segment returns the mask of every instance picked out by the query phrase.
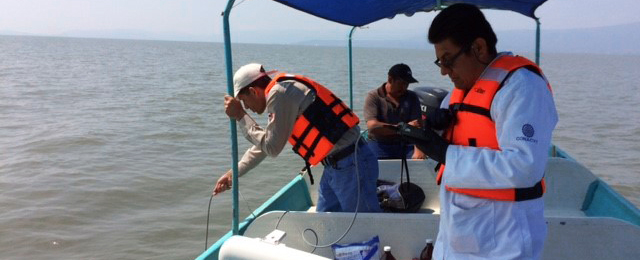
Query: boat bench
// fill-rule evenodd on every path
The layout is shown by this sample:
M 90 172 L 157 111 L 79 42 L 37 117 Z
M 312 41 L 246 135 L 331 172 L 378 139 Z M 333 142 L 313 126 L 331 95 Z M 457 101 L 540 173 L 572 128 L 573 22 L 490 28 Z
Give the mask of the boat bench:
M 544 196 L 545 204 L 545 216 L 568 217 L 585 217 L 584 208 L 587 206 L 585 201 L 591 185 L 597 181 L 597 177 L 581 164 L 575 161 L 562 158 L 550 157 L 545 171 L 546 187 L 546 192 Z M 409 160 L 408 165 L 411 176 L 411 181 L 421 187 L 425 193 L 426 198 L 421 208 L 422 213 L 431 213 L 439 214 L 440 205 L 439 198 L 439 186 L 436 185 L 435 178 L 436 174 L 434 170 L 436 163 L 431 160 Z M 379 179 L 400 182 L 400 160 L 388 160 L 379 162 L 380 171 Z
M 545 204 L 545 216 L 550 217 L 585 217 L 585 213 L 583 209 L 585 206 L 585 201 L 590 187 L 597 179 L 589 170 L 579 163 L 575 161 L 562 158 L 550 157 L 545 171 L 546 191 L 544 196 Z
M 546 192 L 544 196 L 545 204 L 545 216 L 566 217 L 586 217 L 584 209 L 587 205 L 586 199 L 590 188 L 597 181 L 597 177 L 581 164 L 575 161 L 562 158 L 550 157 L 545 171 L 546 187 Z M 425 201 L 422 206 L 420 212 L 423 213 L 432 213 L 439 214 L 440 205 L 439 198 L 439 186 L 436 185 L 435 178 L 436 174 L 434 170 L 436 163 L 431 160 L 409 160 L 408 165 L 411 176 L 411 181 L 421 187 L 425 193 Z M 395 182 L 400 182 L 400 160 L 387 160 L 378 162 L 380 171 L 379 179 L 387 180 Z
M 640 228 L 616 219 L 604 217 L 588 218 L 547 216 L 548 232 L 542 259 L 548 260 L 555 259 L 635 259 L 640 253 L 640 247 L 635 246 L 640 238 Z M 305 243 L 302 238 L 303 234 L 307 241 L 312 244 L 325 245 L 335 241 L 342 236 L 353 220 L 354 213 L 326 213 L 273 211 L 258 217 L 246 231 L 244 236 L 262 238 L 275 229 L 285 231 L 286 235 L 282 241 L 286 246 L 332 259 L 333 255 L 331 248 L 318 248 L 314 251 L 313 247 Z M 425 238 L 435 238 L 437 234 L 439 215 L 434 214 L 359 213 L 351 229 L 338 244 L 345 244 L 366 241 L 378 234 L 380 241 L 380 247 L 390 245 L 396 259 L 410 259 L 417 257 L 424 244 Z M 594 233 L 598 238 L 594 239 Z
M 550 157 L 545 171 L 546 187 L 546 192 L 544 196 L 545 204 L 545 216 L 568 217 L 584 217 L 585 197 L 586 199 L 590 186 L 598 180 L 589 170 L 579 163 L 572 160 L 555 157 Z M 436 185 L 435 178 L 436 174 L 434 170 L 436 162 L 429 160 L 408 160 L 408 166 L 410 173 L 411 181 L 421 187 L 425 193 L 425 200 L 421 208 L 420 213 L 430 213 L 439 214 L 440 205 L 439 198 L 439 186 Z M 399 183 L 400 181 L 400 170 L 401 160 L 381 160 L 379 163 L 379 179 Z M 311 187 L 310 192 L 315 206 L 317 197 L 317 188 Z M 317 180 L 321 178 L 321 165 L 318 170 L 314 170 L 314 174 L 318 174 Z M 315 212 L 315 207 L 311 207 L 308 212 Z
M 306 243 L 303 237 L 311 244 L 322 245 L 330 244 L 339 239 L 339 244 L 367 241 L 378 234 L 381 246 L 391 245 L 396 259 L 410 259 L 417 257 L 427 238 L 436 239 L 439 220 L 438 187 L 434 182 L 433 162 L 427 161 L 409 161 L 412 181 L 422 187 L 426 196 L 421 213 L 406 214 L 398 213 L 358 213 L 349 232 L 341 240 L 340 238 L 351 225 L 355 213 L 299 211 L 272 211 L 258 217 L 247 229 L 244 236 L 263 238 L 276 229 L 287 232 L 282 242 L 289 247 L 333 259 L 333 253 L 330 247 L 316 248 Z M 640 247 L 631 246 L 640 241 L 640 228 L 630 223 L 603 215 L 589 216 L 587 208 L 592 201 L 588 198 L 598 180 L 589 170 L 575 161 L 561 158 L 550 158 L 545 173 L 547 192 L 545 196 L 545 214 L 548 230 L 543 259 L 633 259 L 640 255 Z M 399 161 L 380 161 L 380 179 L 399 181 Z M 598 234 L 595 240 L 593 234 Z M 436 214 L 423 214 L 432 212 Z
M 636 259 L 640 256 L 640 247 L 637 246 L 640 239 L 640 228 L 629 223 L 618 219 L 607 217 L 565 217 L 547 216 L 547 235 L 542 260 L 568 259 L 617 259 L 621 260 Z
M 437 164 L 435 161 L 429 160 L 408 160 L 407 162 L 410 173 L 411 182 L 414 183 L 422 188 L 425 194 L 425 199 L 418 213 L 433 213 L 438 214 L 440 208 L 438 191 L 439 193 L 439 186 L 437 186 L 435 182 L 436 174 L 434 169 Z M 401 182 L 400 173 L 401 160 L 380 160 L 378 164 L 379 166 L 379 175 L 378 179 L 397 183 Z M 317 205 L 317 186 L 322 176 L 323 165 L 319 165 L 313 168 L 313 174 L 316 181 L 315 185 L 310 185 L 308 178 L 305 176 L 305 181 L 309 187 L 309 191 L 313 202 L 313 205 Z M 313 206 L 307 211 L 311 212 L 315 212 L 315 206 Z M 407 181 L 406 177 L 404 177 L 403 181 Z
M 351 229 L 338 244 L 345 244 L 366 241 L 377 235 L 380 240 L 380 247 L 388 245 L 392 246 L 393 253 L 396 259 L 411 259 L 418 256 L 425 245 L 425 239 L 436 239 L 439 220 L 439 215 L 416 213 L 409 214 L 393 213 L 358 213 Z M 302 236 L 311 244 L 324 245 L 329 244 L 339 239 L 349 227 L 354 217 L 354 213 L 323 212 L 273 211 L 258 217 L 245 232 L 244 236 L 262 238 L 277 228 L 287 233 L 281 242 L 290 247 L 310 253 L 314 248 L 303 241 Z M 330 247 L 318 248 L 312 253 L 325 257 L 333 259 L 334 255 Z

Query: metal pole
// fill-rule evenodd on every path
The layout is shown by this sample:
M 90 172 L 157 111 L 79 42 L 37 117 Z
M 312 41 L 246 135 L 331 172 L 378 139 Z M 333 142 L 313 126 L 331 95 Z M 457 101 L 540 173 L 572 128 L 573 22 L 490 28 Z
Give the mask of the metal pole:
M 540 64 L 540 22 L 538 18 L 535 19 L 536 23 L 536 53 L 535 60 L 537 65 L 539 66 Z
M 349 69 L 349 93 L 350 101 L 349 105 L 351 109 L 354 109 L 353 104 L 353 71 L 352 66 L 353 68 L 352 59 L 352 36 L 356 28 L 354 25 L 350 31 L 348 41 L 348 53 L 349 63 L 348 61 Z
M 236 123 L 235 119 L 230 119 L 229 122 L 231 136 L 232 150 L 232 168 L 233 172 L 232 183 L 233 212 L 232 227 L 232 231 L 233 235 L 238 235 L 239 231 L 239 225 L 238 188 L 239 190 L 238 181 L 238 149 L 237 140 Z M 235 1 L 236 0 L 228 0 L 226 8 L 223 14 L 223 22 L 224 38 L 225 54 L 227 85 L 227 90 L 229 95 L 233 96 L 233 82 L 232 59 L 229 20 L 229 15 Z

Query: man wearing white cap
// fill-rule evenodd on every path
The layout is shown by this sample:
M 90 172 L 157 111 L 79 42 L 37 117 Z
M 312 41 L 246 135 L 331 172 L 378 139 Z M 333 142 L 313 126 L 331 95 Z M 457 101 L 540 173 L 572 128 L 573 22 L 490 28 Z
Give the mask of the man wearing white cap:
M 225 96 L 225 113 L 231 118 L 236 119 L 247 140 L 253 144 L 246 152 L 238 164 L 238 172 L 241 176 L 258 165 L 267 156 L 276 157 L 283 149 L 287 141 L 292 144 L 294 151 L 303 158 L 310 173 L 310 166 L 320 163 L 324 164 L 324 172 L 319 186 L 317 211 L 372 212 L 380 212 L 376 191 L 376 182 L 378 175 L 377 159 L 362 139 L 356 143 L 360 134 L 359 119 L 347 106 L 328 89 L 309 78 L 299 75 L 280 73 L 271 78 L 275 71 L 266 72 L 261 64 L 252 63 L 242 66 L 234 75 L 234 97 Z M 213 192 L 213 195 L 230 189 L 232 181 L 232 171 L 230 170 L 219 178 Z M 270 114 L 266 129 L 258 125 L 243 109 L 241 102 L 249 109 L 258 114 L 262 114 L 265 110 Z

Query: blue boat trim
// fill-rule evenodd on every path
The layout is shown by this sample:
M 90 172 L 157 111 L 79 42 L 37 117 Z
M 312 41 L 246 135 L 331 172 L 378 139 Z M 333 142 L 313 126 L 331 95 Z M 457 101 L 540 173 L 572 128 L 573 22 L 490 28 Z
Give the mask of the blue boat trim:
M 285 211 L 306 211 L 313 205 L 307 184 L 302 176 L 297 176 L 257 209 L 241 223 L 239 225 L 239 234 L 242 236 L 250 224 L 258 217 L 268 212 L 280 210 Z M 219 251 L 225 241 L 233 235 L 232 231 L 227 233 L 200 255 L 196 260 L 218 260 Z
M 557 146 L 553 144 L 549 151 L 549 156 L 552 157 L 564 158 L 569 160 L 577 162 L 577 160 L 572 157 L 566 152 Z
M 587 192 L 586 196 L 585 194 L 585 199 L 581 208 L 582 211 L 586 211 L 592 203 L 595 195 L 595 192 L 599 185 L 598 186 L 599 182 L 597 181 L 593 181 L 589 186 Z
M 606 183 L 598 179 L 590 184 L 589 189 L 583 202 L 581 210 L 589 217 L 599 217 L 614 218 L 619 220 L 628 222 L 634 225 L 640 226 L 640 210 L 619 194 Z M 297 176 L 255 211 L 240 224 L 239 231 L 242 236 L 248 227 L 255 219 L 254 215 L 259 216 L 272 211 L 307 211 L 312 205 L 312 200 L 306 182 L 302 176 Z M 217 260 L 220 248 L 225 241 L 233 235 L 231 231 L 223 236 L 206 251 L 201 254 L 196 260 Z M 555 157 L 563 158 L 568 160 L 577 161 L 558 146 L 552 146 L 549 150 L 550 156 L 555 155 Z
M 607 184 L 600 180 L 596 180 L 590 187 L 583 206 L 583 210 L 588 217 L 610 217 L 626 221 L 637 226 L 640 226 L 640 210 L 623 197 Z
M 617 192 L 606 183 L 599 179 L 594 181 L 590 184 L 581 208 L 585 215 L 591 217 L 610 217 L 626 221 L 637 226 L 640 226 L 640 210 L 637 208 L 629 201 Z M 577 161 L 562 149 L 554 145 L 550 151 L 555 149 L 556 157 L 564 158 L 570 160 Z
M 238 151 L 236 121 L 230 117 L 229 121 L 230 133 L 230 139 L 232 146 L 232 151 L 231 153 L 232 157 L 231 168 L 233 173 L 232 182 L 232 191 L 233 203 L 232 210 L 233 214 L 232 221 L 232 232 L 237 235 L 239 231 L 238 223 L 239 217 L 238 196 L 239 192 L 238 169 Z M 225 59 L 227 83 L 227 89 L 228 95 L 232 96 L 234 95 L 233 86 L 232 55 L 230 40 L 230 29 L 229 16 L 235 0 L 228 0 L 227 6 L 223 14 L 223 25 L 225 48 Z
M 354 32 L 357 27 L 353 26 L 351 29 L 348 36 L 348 61 L 349 81 L 349 106 L 352 110 L 354 108 L 353 103 L 353 73 L 352 52 L 352 37 Z

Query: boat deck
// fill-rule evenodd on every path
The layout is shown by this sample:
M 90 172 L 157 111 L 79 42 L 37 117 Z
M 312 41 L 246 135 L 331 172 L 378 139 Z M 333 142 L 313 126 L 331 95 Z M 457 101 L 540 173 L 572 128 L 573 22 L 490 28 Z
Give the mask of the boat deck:
M 562 217 L 553 216 L 546 217 L 548 224 L 548 234 L 542 259 L 636 259 L 640 254 L 640 247 L 629 245 L 637 245 L 640 234 L 640 228 L 635 228 L 626 222 L 611 218 L 596 218 Z M 436 238 L 439 219 L 439 214 L 430 214 L 360 213 L 351 229 L 341 241 L 343 243 L 360 242 L 378 235 L 380 239 L 380 245 L 390 245 L 397 259 L 411 259 L 417 256 L 424 246 L 425 238 Z M 302 236 L 310 243 L 319 245 L 328 244 L 338 239 L 349 226 L 353 218 L 353 213 L 332 213 L 290 212 L 281 211 L 268 213 L 260 217 L 246 230 L 245 237 L 264 237 L 275 229 L 285 231 L 286 235 L 282 243 L 289 247 L 308 252 L 312 252 L 314 248 L 303 241 Z M 318 248 L 312 253 L 329 258 L 333 258 L 332 248 Z
M 624 220 L 603 216 L 594 216 L 589 212 L 590 194 L 599 181 L 590 171 L 575 161 L 561 158 L 550 158 L 546 172 L 547 190 L 545 197 L 545 215 L 549 228 L 543 259 L 636 259 L 640 254 L 640 247 L 630 246 L 640 241 L 640 227 Z M 392 213 L 359 213 L 350 230 L 340 243 L 360 242 L 379 235 L 381 246 L 390 245 L 397 259 L 411 259 L 418 256 L 427 238 L 435 239 L 438 230 L 439 214 L 438 186 L 435 185 L 434 161 L 408 161 L 413 182 L 422 187 L 426 196 L 421 212 L 412 214 Z M 260 216 L 250 225 L 244 235 L 250 237 L 264 237 L 275 229 L 286 231 L 286 236 L 282 242 L 287 246 L 328 258 L 333 258 L 332 248 L 315 248 L 303 241 L 303 236 L 311 244 L 323 245 L 332 243 L 339 238 L 350 225 L 354 217 L 354 213 L 316 212 L 313 206 L 307 211 L 273 211 Z M 380 161 L 380 179 L 399 182 L 400 160 Z M 317 186 L 310 186 L 311 197 L 315 199 Z M 322 173 L 317 168 L 313 174 Z
M 574 161 L 561 158 L 550 158 L 545 175 L 546 180 L 545 207 L 545 215 L 557 217 L 585 217 L 584 207 L 586 209 L 585 200 L 590 188 L 598 179 L 585 167 Z M 426 198 L 420 210 L 421 213 L 433 213 L 438 214 L 440 206 L 438 197 L 439 187 L 435 184 L 435 178 L 436 174 L 434 170 L 436 163 L 430 160 L 409 160 L 408 163 L 411 179 L 411 181 L 421 187 L 425 193 Z M 400 160 L 381 160 L 379 163 L 380 174 L 378 179 L 395 182 L 400 182 Z M 317 187 L 306 183 L 311 187 L 309 191 L 314 205 L 316 204 L 317 192 Z M 322 165 L 313 169 L 313 174 L 316 179 L 320 179 L 322 172 Z M 315 212 L 315 206 L 312 206 L 307 212 Z

